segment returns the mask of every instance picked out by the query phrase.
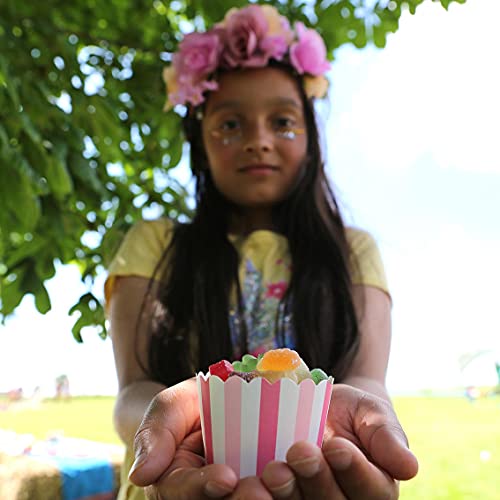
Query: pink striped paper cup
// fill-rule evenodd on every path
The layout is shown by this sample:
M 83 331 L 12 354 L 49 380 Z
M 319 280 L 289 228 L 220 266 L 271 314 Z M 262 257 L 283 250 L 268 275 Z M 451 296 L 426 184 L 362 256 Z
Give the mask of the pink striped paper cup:
M 255 475 L 260 475 L 267 463 L 273 460 L 284 461 L 288 450 L 296 441 L 306 440 L 321 446 L 333 387 L 333 378 L 322 381 L 317 385 L 312 380 L 307 379 L 298 384 L 286 378 L 280 380 L 272 384 L 263 378 L 255 378 L 248 382 L 237 376 L 230 377 L 225 383 L 217 376 L 206 375 L 201 372 L 197 374 L 197 381 L 203 439 L 207 463 L 228 464 L 240 478 Z

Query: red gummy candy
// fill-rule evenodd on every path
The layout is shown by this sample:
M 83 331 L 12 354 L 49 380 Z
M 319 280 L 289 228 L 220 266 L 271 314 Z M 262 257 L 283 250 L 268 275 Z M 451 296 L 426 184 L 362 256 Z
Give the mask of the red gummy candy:
M 225 382 L 229 376 L 234 370 L 233 366 L 228 360 L 223 360 L 209 366 L 209 371 L 210 375 L 215 376 L 213 375 L 220 377 Z

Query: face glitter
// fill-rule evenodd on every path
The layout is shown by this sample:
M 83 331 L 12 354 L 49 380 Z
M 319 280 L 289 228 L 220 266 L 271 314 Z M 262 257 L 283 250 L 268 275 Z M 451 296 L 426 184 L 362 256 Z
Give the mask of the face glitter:
M 222 145 L 226 146 L 234 144 L 241 141 L 243 138 L 243 134 L 241 130 L 231 131 L 212 130 L 210 133 L 212 137 L 221 141 Z M 302 135 L 306 132 L 304 128 L 288 128 L 284 130 L 280 129 L 274 131 L 276 137 L 292 141 L 296 139 L 298 135 Z
M 296 139 L 297 135 L 301 135 L 305 133 L 305 130 L 302 128 L 294 128 L 290 129 L 276 132 L 277 136 L 285 139 L 292 140 Z

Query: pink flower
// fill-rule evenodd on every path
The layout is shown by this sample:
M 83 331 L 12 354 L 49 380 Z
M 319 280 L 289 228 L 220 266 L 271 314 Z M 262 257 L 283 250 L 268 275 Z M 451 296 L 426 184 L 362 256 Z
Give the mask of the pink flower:
M 306 28 L 302 22 L 296 22 L 295 27 L 298 37 L 298 41 L 293 44 L 290 48 L 290 61 L 299 74 L 307 73 L 316 76 L 321 75 L 331 67 L 326 56 L 326 48 L 323 39 L 315 30 Z
M 286 52 L 288 47 L 285 38 L 281 36 L 267 36 L 262 40 L 260 44 L 260 48 L 264 54 L 268 54 L 268 56 L 275 59 L 279 61 L 282 59 Z
M 274 42 L 268 40 L 262 48 L 262 43 L 267 38 L 268 28 L 268 23 L 261 8 L 256 5 L 251 5 L 234 12 L 226 19 L 224 24 L 226 33 L 226 40 L 225 49 L 222 56 L 224 64 L 230 68 L 241 67 L 262 67 L 267 65 L 269 58 L 276 54 L 285 54 L 281 47 Z
M 207 91 L 213 91 L 218 89 L 218 83 L 213 80 L 205 80 L 195 83 L 181 80 L 182 84 L 179 86 L 177 91 L 173 93 L 169 93 L 169 102 L 174 106 L 178 104 L 182 104 L 184 105 L 188 103 L 192 104 L 193 106 L 197 106 L 205 100 L 203 93 Z
M 173 56 L 172 63 L 175 70 L 178 76 L 178 81 L 183 83 L 187 81 L 193 82 L 197 82 L 205 78 L 216 69 L 219 63 L 219 58 L 222 48 L 220 38 L 215 33 L 209 32 L 204 33 L 192 33 L 187 35 L 179 45 L 179 51 Z
M 266 297 L 270 297 L 280 299 L 283 297 L 288 287 L 288 286 L 287 282 L 283 281 L 282 282 L 278 282 L 269 284 L 267 288 Z

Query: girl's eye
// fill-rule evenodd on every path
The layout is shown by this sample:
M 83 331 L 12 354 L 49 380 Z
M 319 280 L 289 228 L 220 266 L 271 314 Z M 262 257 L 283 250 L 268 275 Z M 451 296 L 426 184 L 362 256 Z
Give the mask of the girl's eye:
M 279 131 L 288 130 L 294 127 L 294 122 L 292 119 L 285 117 L 280 117 L 276 119 L 275 118 L 274 125 L 275 129 Z
M 222 144 L 227 145 L 232 143 L 240 139 L 242 133 L 240 121 L 237 119 L 226 119 L 217 124 L 216 128 L 211 131 L 211 135 L 215 138 L 222 141 Z
M 225 133 L 229 133 L 237 131 L 239 129 L 239 125 L 238 121 L 234 119 L 229 119 L 231 120 L 226 120 L 221 124 L 220 129 L 221 131 Z
M 294 140 L 297 136 L 305 133 L 305 129 L 297 126 L 296 120 L 282 116 L 284 117 L 279 117 L 274 120 L 273 125 L 275 132 L 278 137 L 290 140 Z

